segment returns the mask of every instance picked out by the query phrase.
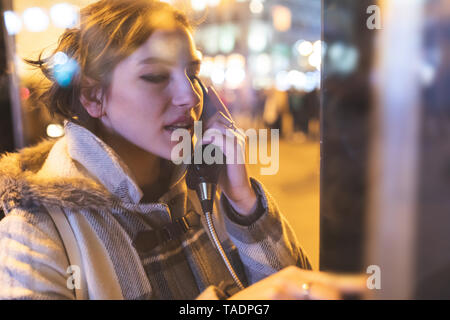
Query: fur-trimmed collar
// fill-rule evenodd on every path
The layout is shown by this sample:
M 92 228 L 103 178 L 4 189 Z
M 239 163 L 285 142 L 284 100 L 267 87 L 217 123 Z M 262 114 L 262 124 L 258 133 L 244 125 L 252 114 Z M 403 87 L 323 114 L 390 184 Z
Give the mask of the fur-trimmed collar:
M 57 142 L 62 144 L 64 137 L 57 141 L 53 140 L 44 140 L 33 146 L 25 148 L 15 153 L 6 153 L 0 159 L 0 201 L 6 214 L 14 207 L 21 207 L 31 209 L 44 205 L 57 205 L 72 209 L 99 209 L 113 204 L 115 200 L 114 196 L 100 184 L 91 179 L 79 175 L 64 177 L 49 174 L 48 176 L 42 170 L 50 152 Z
M 7 153 L 0 158 L 0 202 L 6 214 L 14 207 L 24 207 L 31 210 L 42 205 L 51 206 L 55 205 L 74 210 L 98 210 L 110 208 L 116 206 L 131 208 L 135 211 L 148 211 L 149 208 L 164 209 L 160 202 L 166 203 L 174 197 L 182 193 L 186 197 L 186 187 L 184 181 L 186 166 L 178 166 L 172 175 L 169 190 L 159 199 L 159 203 L 140 203 L 143 193 L 128 167 L 111 148 L 89 130 L 72 122 L 66 121 L 64 127 L 65 135 L 57 140 L 44 140 L 36 145 L 25 148 L 16 153 Z

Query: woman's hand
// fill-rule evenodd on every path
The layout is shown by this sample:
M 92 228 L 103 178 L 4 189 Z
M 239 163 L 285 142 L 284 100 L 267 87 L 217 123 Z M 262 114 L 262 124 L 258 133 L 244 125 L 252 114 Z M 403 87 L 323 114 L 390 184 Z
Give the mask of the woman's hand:
M 342 299 L 345 294 L 354 296 L 358 295 L 362 297 L 367 291 L 366 284 L 366 280 L 363 275 L 359 276 L 338 275 L 329 273 L 305 270 L 294 266 L 290 266 L 252 285 L 229 298 L 231 300 L 329 300 Z
M 251 185 L 247 171 L 245 161 L 246 139 L 244 132 L 240 129 L 236 127 L 230 113 L 222 102 L 213 88 L 209 86 L 208 93 L 209 103 L 219 111 L 210 118 L 204 126 L 203 144 L 207 144 L 212 143 L 220 148 L 227 159 L 226 170 L 221 174 L 218 184 L 236 211 L 244 216 L 251 214 L 256 207 L 257 197 Z

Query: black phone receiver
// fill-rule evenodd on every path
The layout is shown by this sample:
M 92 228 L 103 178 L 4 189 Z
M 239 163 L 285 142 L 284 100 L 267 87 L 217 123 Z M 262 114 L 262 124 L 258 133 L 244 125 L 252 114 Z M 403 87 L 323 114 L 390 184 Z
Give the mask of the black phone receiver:
M 194 161 L 194 156 L 195 152 L 192 153 L 191 163 L 188 168 L 186 178 L 187 187 L 196 191 L 202 206 L 204 213 L 208 212 L 212 212 L 214 196 L 216 191 L 216 187 L 223 164 L 214 163 L 208 164 L 202 159 L 201 164 L 196 164 Z M 214 115 L 218 111 L 209 102 L 208 91 L 198 77 L 195 77 L 203 91 L 203 110 L 200 118 L 202 121 L 206 121 Z M 219 147 L 215 146 L 210 154 L 215 158 L 224 159 L 222 163 L 226 163 L 225 157 Z M 203 151 L 209 145 L 196 146 L 202 148 L 201 153 L 203 158 Z
M 214 115 L 219 111 L 215 108 L 215 106 L 214 108 L 210 102 L 210 98 L 209 97 L 207 88 L 204 85 L 200 78 L 196 76 L 194 76 L 201 88 L 203 93 L 203 106 L 201 118 L 199 119 L 205 122 L 207 121 Z

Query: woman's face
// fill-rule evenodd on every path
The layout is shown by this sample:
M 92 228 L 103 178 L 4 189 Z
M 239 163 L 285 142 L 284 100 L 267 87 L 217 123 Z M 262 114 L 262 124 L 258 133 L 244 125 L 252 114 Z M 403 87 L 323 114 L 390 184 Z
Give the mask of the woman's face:
M 200 62 L 194 42 L 190 33 L 186 28 L 180 27 L 175 29 L 167 30 L 163 29 L 155 31 L 144 44 L 128 57 L 119 63 L 114 70 L 111 85 L 104 103 L 105 116 L 101 118 L 104 125 L 130 142 L 147 151 L 166 159 L 170 159 L 172 148 L 179 142 L 170 140 L 172 131 L 179 128 L 185 128 L 189 130 L 192 137 L 194 121 L 198 121 L 202 111 L 202 89 L 193 77 L 198 75 L 200 67 Z

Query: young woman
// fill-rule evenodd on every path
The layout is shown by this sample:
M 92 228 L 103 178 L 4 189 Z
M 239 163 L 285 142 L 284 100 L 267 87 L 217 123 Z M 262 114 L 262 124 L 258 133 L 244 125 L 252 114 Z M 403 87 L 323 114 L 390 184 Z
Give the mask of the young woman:
M 81 10 L 81 27 L 65 30 L 52 57 L 29 63 L 37 64 L 52 83 L 41 97 L 52 114 L 64 118 L 65 135 L 55 141 L 48 140 L 13 154 L 4 155 L 0 161 L 0 197 L 6 216 L 0 223 L 0 298 L 15 299 L 71 299 L 78 298 L 101 299 L 182 299 L 207 298 L 303 298 L 306 293 L 303 269 L 310 269 L 310 264 L 298 244 L 293 233 L 269 194 L 259 182 L 248 177 L 246 165 L 228 163 L 219 181 L 219 191 L 215 200 L 214 223 L 225 251 L 240 280 L 249 288 L 241 290 L 234 281 L 210 238 L 196 195 L 187 189 L 185 180 L 186 166 L 173 164 L 170 160 L 172 149 L 177 142 L 171 141 L 171 133 L 179 127 L 192 132 L 194 122 L 200 119 L 204 97 L 197 77 L 201 63 L 192 36 L 192 29 L 185 16 L 166 3 L 149 0 L 101 0 Z M 205 128 L 215 128 L 225 136 L 227 129 L 234 128 L 233 122 L 224 109 L 204 124 Z M 75 72 L 61 82 L 61 65 L 69 61 L 76 65 Z M 233 133 L 241 143 L 235 146 L 235 152 L 243 152 L 242 139 L 237 129 Z M 209 98 L 221 108 L 217 95 L 210 89 Z M 62 230 L 60 218 L 66 219 L 69 227 Z M 218 143 L 207 136 L 203 143 Z

